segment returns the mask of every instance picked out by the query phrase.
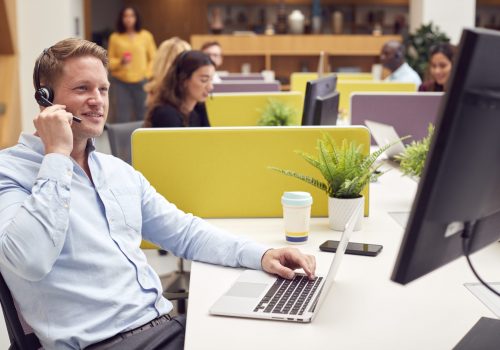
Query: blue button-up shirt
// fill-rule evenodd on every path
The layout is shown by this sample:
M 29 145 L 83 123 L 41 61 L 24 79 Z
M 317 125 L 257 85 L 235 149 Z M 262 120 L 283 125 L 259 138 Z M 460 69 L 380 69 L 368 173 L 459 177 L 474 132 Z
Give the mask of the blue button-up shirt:
M 63 155 L 54 153 L 45 155 L 43 143 L 37 136 L 22 133 L 18 145 L 0 152 L 0 269 L 23 315 L 46 349 L 72 349 L 83 348 L 123 331 L 135 328 L 171 310 L 173 305 L 163 297 L 160 281 L 139 246 L 143 238 L 153 242 L 181 257 L 230 266 L 244 266 L 257 269 L 261 268 L 261 258 L 267 248 L 251 241 L 233 236 L 190 214 L 186 214 L 162 197 L 139 172 L 117 158 L 93 151 L 91 144 L 88 160 L 92 181 L 75 161 Z
M 420 77 L 416 71 L 414 70 L 405 62 L 396 70 L 385 79 L 387 81 L 395 82 L 410 83 L 414 83 L 416 86 L 418 88 L 422 82 Z

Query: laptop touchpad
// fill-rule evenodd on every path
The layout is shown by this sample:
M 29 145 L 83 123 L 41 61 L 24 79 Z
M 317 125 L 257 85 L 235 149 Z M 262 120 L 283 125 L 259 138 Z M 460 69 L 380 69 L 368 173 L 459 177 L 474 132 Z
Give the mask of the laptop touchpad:
M 268 286 L 268 284 L 258 283 L 240 282 L 236 282 L 230 289 L 226 294 L 226 296 L 242 297 L 246 297 L 253 298 L 258 297 Z

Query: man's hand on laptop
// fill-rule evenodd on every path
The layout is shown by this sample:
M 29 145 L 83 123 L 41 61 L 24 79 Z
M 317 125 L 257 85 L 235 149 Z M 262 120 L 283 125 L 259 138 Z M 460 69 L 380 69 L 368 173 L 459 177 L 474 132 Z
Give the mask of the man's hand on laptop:
M 270 273 L 278 275 L 284 278 L 291 279 L 295 276 L 294 270 L 299 268 L 303 269 L 305 273 L 310 279 L 314 279 L 315 275 L 316 262 L 314 256 L 301 253 L 298 249 L 286 247 L 287 248 L 273 249 L 267 250 L 263 256 L 261 262 L 263 270 Z

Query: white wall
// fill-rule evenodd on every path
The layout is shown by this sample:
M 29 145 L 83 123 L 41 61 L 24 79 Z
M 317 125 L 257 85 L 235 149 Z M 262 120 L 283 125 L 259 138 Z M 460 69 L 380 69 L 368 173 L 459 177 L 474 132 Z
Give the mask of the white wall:
M 475 26 L 476 0 L 410 0 L 410 32 L 414 32 L 421 24 L 428 24 L 432 21 L 440 30 L 449 36 L 453 44 L 458 44 L 460 39 L 463 28 L 471 28 Z
M 83 37 L 83 24 L 84 20 L 83 11 L 83 0 L 17 0 L 17 19 L 18 41 L 20 64 L 20 80 L 21 120 L 22 130 L 30 132 L 34 130 L 32 121 L 39 109 L 33 96 L 34 90 L 32 82 L 32 78 L 34 63 L 36 59 L 45 48 L 49 47 L 58 41 L 70 37 Z M 75 19 L 78 19 L 79 24 L 77 28 Z

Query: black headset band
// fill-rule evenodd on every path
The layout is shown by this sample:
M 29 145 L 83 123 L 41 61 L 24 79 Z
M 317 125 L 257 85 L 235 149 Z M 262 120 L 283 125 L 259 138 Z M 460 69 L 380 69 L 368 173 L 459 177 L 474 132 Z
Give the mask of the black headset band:
M 47 55 L 48 55 L 48 48 L 45 48 L 38 58 L 36 64 L 34 75 L 35 88 L 37 89 L 37 90 L 41 88 L 40 77 L 40 72 L 41 62 L 44 56 Z
M 183 50 L 178 56 L 176 64 L 176 74 L 177 76 L 180 74 L 181 70 L 181 66 L 187 55 L 190 51 L 191 50 Z

